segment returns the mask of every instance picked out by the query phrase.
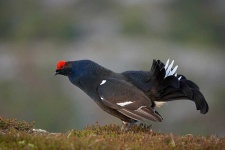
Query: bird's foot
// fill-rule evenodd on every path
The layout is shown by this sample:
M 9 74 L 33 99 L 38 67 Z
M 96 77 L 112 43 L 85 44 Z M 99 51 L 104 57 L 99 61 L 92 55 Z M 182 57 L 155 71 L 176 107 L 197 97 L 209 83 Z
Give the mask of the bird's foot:
M 122 124 L 121 131 L 124 132 L 128 131 L 131 127 L 137 123 L 136 121 L 134 122 L 128 122 L 122 121 Z

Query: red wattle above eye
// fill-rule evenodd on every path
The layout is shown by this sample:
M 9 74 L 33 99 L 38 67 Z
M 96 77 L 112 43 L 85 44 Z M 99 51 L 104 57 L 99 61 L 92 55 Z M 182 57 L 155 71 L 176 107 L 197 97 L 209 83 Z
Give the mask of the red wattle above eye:
M 58 70 L 62 68 L 61 67 L 65 66 L 65 61 L 62 61 L 62 60 L 58 62 L 56 66 L 57 71 Z

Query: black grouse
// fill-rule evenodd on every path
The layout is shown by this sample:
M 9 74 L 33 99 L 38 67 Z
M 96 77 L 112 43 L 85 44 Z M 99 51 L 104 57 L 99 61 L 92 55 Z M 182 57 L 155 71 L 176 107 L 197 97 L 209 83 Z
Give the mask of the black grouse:
M 120 73 L 116 73 L 90 60 L 80 60 L 78 61 L 60 61 L 57 63 L 55 75 L 60 74 L 68 77 L 71 82 L 82 90 L 96 102 L 100 108 L 112 115 L 119 118 L 123 121 L 123 129 L 127 128 L 131 125 L 139 121 L 152 120 L 150 121 L 161 122 L 163 119 L 159 113 L 155 109 L 156 106 L 169 101 L 185 99 L 195 102 L 197 110 L 200 110 L 200 113 L 204 114 L 208 112 L 208 105 L 198 86 L 193 82 L 189 80 L 184 76 L 176 73 L 178 66 L 173 67 L 174 61 L 171 62 L 167 61 L 166 65 L 159 60 L 154 60 L 150 71 L 127 71 Z

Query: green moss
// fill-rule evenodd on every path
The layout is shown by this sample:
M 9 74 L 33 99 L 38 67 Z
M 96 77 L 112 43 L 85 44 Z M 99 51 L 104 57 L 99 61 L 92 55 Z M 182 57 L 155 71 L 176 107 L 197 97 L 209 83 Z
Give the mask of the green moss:
M 176 149 L 223 149 L 225 146 L 225 138 L 214 136 L 196 136 L 190 135 L 178 136 L 171 134 L 155 133 L 150 127 L 142 125 L 140 126 L 136 125 L 127 132 L 121 132 L 120 126 L 111 124 L 105 126 L 101 126 L 96 123 L 96 124 L 92 126 L 88 126 L 83 130 L 72 130 L 65 133 L 34 132 L 32 129 L 34 123 L 27 123 L 23 121 L 21 122 L 14 119 L 5 119 L 1 118 L 0 149 L 105 149 L 109 150 L 114 149 Z

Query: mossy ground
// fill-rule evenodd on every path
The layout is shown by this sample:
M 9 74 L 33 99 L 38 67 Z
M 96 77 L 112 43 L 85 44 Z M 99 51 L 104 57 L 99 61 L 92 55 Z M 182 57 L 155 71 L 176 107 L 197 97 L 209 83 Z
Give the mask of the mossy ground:
M 114 149 L 191 149 L 189 150 L 196 149 L 225 149 L 225 138 L 221 138 L 217 136 L 196 136 L 190 135 L 178 136 L 171 134 L 156 133 L 149 128 L 151 127 L 141 126 L 135 126 L 127 132 L 121 132 L 120 126 L 116 125 L 112 125 L 100 126 L 96 124 L 92 126 L 88 126 L 83 130 L 71 130 L 65 133 L 52 133 L 40 131 L 36 130 L 37 131 L 33 131 L 34 123 L 28 123 L 24 121 L 18 121 L 14 119 L 5 119 L 0 117 L 0 150 L 9 149 L 105 149 L 109 150 Z

